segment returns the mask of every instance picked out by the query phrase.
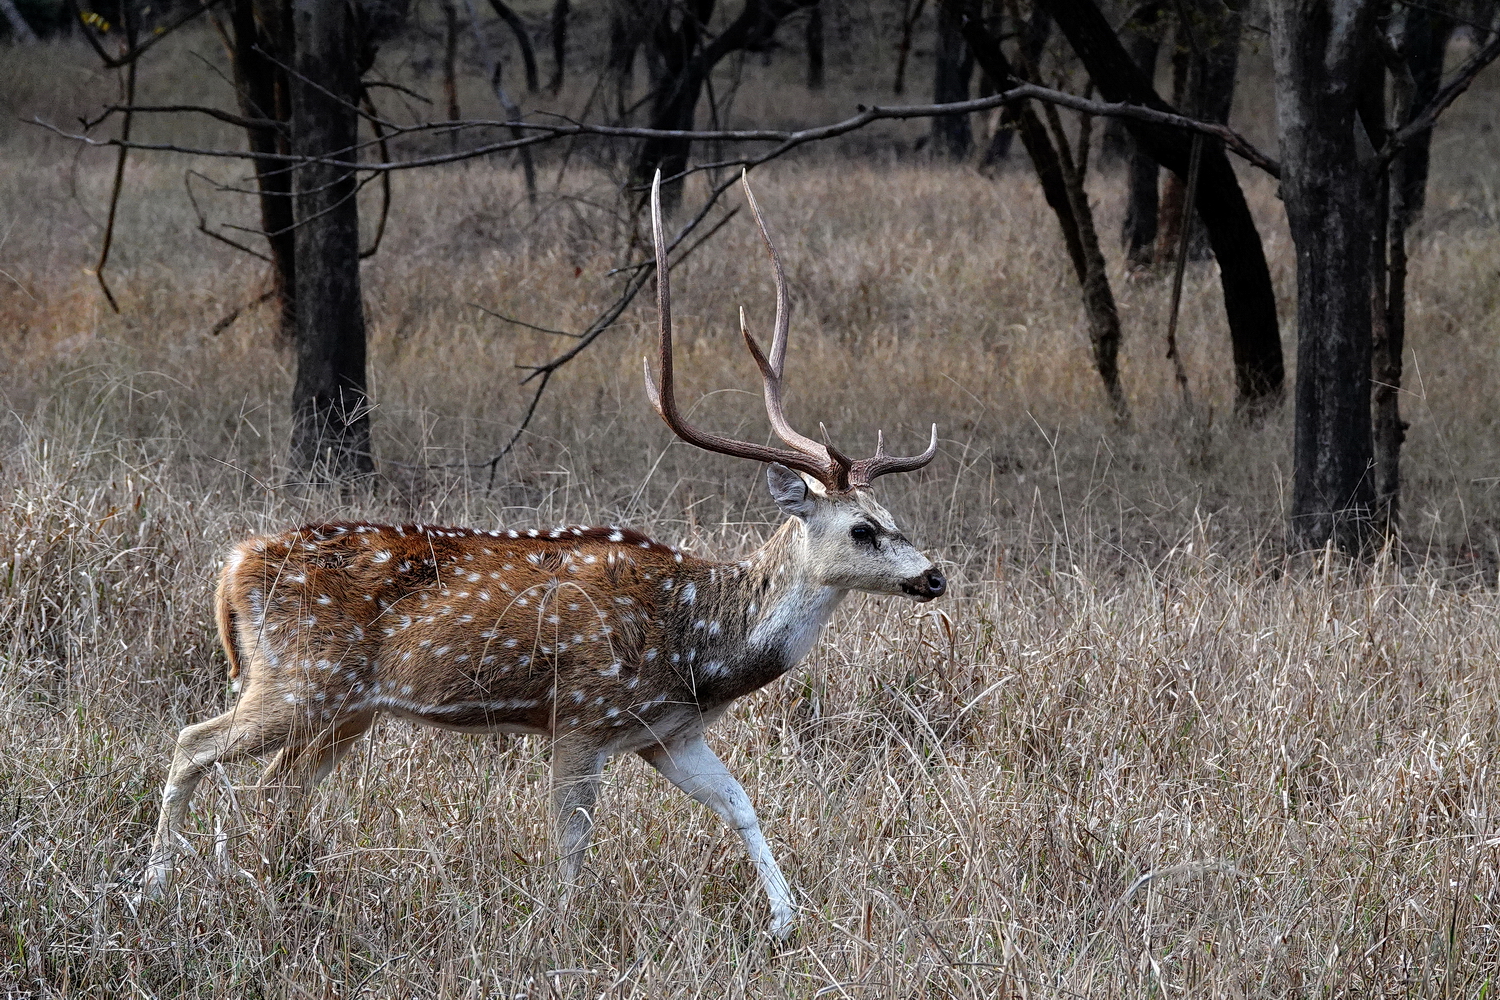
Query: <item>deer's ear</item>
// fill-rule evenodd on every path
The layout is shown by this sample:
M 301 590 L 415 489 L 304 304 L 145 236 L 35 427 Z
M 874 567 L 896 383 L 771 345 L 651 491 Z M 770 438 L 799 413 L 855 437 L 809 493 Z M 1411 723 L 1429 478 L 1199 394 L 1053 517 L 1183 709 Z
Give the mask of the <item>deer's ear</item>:
M 787 515 L 805 518 L 811 514 L 814 508 L 814 502 L 807 484 L 798 473 L 787 467 L 778 463 L 771 463 L 767 470 L 767 481 L 770 493 L 779 508 Z

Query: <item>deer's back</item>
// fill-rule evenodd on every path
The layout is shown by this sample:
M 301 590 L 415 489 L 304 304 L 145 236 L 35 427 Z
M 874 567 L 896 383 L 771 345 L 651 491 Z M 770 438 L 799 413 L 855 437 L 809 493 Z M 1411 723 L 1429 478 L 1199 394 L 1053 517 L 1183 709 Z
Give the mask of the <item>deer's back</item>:
M 388 526 L 349 523 L 309 526 L 245 541 L 235 548 L 220 580 L 221 598 L 230 611 L 234 637 L 248 673 L 246 695 L 290 706 L 316 723 L 363 711 L 384 710 L 449 728 L 563 733 L 644 725 L 692 701 L 691 680 L 664 668 L 669 655 L 674 587 L 713 566 L 629 530 L 614 528 L 568 528 L 549 531 L 491 531 L 414 525 Z

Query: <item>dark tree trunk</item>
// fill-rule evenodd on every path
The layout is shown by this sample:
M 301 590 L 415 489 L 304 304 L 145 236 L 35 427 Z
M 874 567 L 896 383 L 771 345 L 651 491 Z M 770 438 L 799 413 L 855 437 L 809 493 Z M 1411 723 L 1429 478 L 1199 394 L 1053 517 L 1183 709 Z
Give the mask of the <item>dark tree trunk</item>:
M 1423 207 L 1432 130 L 1422 131 L 1393 159 L 1381 186 L 1385 212 L 1377 215 L 1376 240 L 1385 240 L 1372 267 L 1372 279 L 1384 293 L 1373 296 L 1372 367 L 1372 423 L 1377 525 L 1390 534 L 1400 532 L 1400 456 L 1408 426 L 1400 413 L 1400 393 L 1403 371 L 1407 263 L 1406 234 Z M 1401 128 L 1436 95 L 1452 22 L 1427 9 L 1407 8 L 1392 32 L 1403 72 L 1393 72 L 1392 126 Z M 1379 94 L 1383 96 L 1384 70 L 1379 71 Z
M 1298 356 L 1294 442 L 1295 469 L 1288 542 L 1295 549 L 1316 549 L 1330 542 L 1349 553 L 1362 550 L 1368 537 L 1373 503 L 1371 413 L 1371 184 L 1359 160 L 1356 138 L 1356 96 L 1373 25 L 1374 4 L 1363 0 L 1286 0 L 1270 7 L 1282 165 L 1281 188 L 1297 256 Z
M 554 96 L 562 89 L 565 73 L 567 23 L 570 11 L 570 0 L 555 0 L 550 19 L 551 41 L 554 63 L 552 76 L 549 82 L 549 89 Z
M 675 26 L 668 12 L 663 12 L 647 43 L 654 53 L 662 68 L 652 99 L 649 128 L 667 130 L 687 130 L 694 126 L 696 107 L 707 72 L 699 47 L 703 29 L 713 12 L 714 0 L 690 0 Z M 635 172 L 637 184 L 649 183 L 652 173 L 659 169 L 664 178 L 675 178 L 686 168 L 691 147 L 691 141 L 678 139 L 647 139 L 642 142 Z M 680 202 L 682 186 L 680 179 L 662 185 L 663 210 L 670 215 Z
M 809 89 L 818 90 L 824 86 L 825 78 L 824 37 L 824 22 L 823 9 L 821 0 L 814 0 L 809 10 L 805 30 L 805 45 L 807 57 L 807 85 Z
M 286 66 L 291 64 L 292 46 L 287 2 L 256 4 L 255 0 L 235 0 L 231 13 L 234 41 L 233 63 L 239 108 L 245 117 L 283 122 L 284 128 L 247 128 L 247 141 L 251 152 L 284 155 L 290 153 L 291 105 Z M 279 332 L 284 339 L 293 340 L 296 330 L 296 259 L 291 176 L 281 164 L 266 160 L 255 160 L 262 226 L 271 259 L 274 297 L 279 306 Z M 256 19 L 256 6 L 262 9 L 263 23 Z
M 308 164 L 295 172 L 297 286 L 297 369 L 293 397 L 292 465 L 317 480 L 346 480 L 373 472 L 366 394 L 366 338 L 359 268 L 359 237 L 355 174 L 351 169 Z M 352 7 L 319 0 L 294 0 L 295 77 L 292 88 L 293 151 L 296 155 L 353 158 L 357 140 L 360 55 Z
M 1118 32 L 1120 40 L 1147 78 L 1154 81 L 1157 57 L 1164 23 L 1163 6 L 1171 0 L 1146 0 L 1129 13 L 1119 27 Z M 1100 158 L 1101 166 L 1128 160 L 1134 150 L 1128 131 L 1120 119 L 1110 118 L 1105 121 L 1101 139 Z
M 1030 18 L 1018 27 L 1019 43 L 1016 50 L 1023 74 L 1037 76 L 1042 56 L 1052 31 L 1052 22 L 1046 11 L 1034 6 Z M 989 166 L 1002 162 L 1007 158 L 1016 132 L 1014 109 L 1007 108 L 1002 117 L 1002 127 L 997 130 L 982 158 L 982 165 Z M 991 80 L 991 84 L 996 90 L 1003 89 L 1005 81 Z
M 1174 81 L 1173 104 L 1192 116 L 1227 124 L 1233 101 L 1242 28 L 1240 14 L 1216 0 L 1196 0 L 1185 9 L 1188 16 L 1186 20 L 1179 16 L 1173 57 Z M 1158 257 L 1164 260 L 1175 253 L 1183 223 L 1183 203 L 1185 196 L 1185 179 L 1175 174 L 1168 174 L 1162 198 Z M 1189 244 L 1189 259 L 1200 261 L 1210 259 L 1211 249 L 1204 227 L 1195 225 Z
M 507 24 L 516 40 L 522 55 L 523 64 L 528 92 L 533 93 L 539 91 L 539 75 L 534 51 L 529 34 L 524 23 L 512 8 L 503 0 L 489 0 L 492 8 L 498 17 Z
M 732 52 L 769 45 L 781 20 L 807 4 L 808 0 L 746 0 L 735 19 L 705 45 L 705 29 L 715 8 L 715 0 L 688 0 L 675 27 L 670 16 L 662 15 L 648 41 L 662 67 L 652 100 L 650 128 L 666 130 L 687 130 L 693 128 L 697 103 L 709 74 L 720 60 Z M 670 138 L 643 140 L 633 173 L 637 184 L 647 184 L 659 168 L 664 178 L 679 176 L 686 168 L 691 147 L 691 140 Z M 669 213 L 681 202 L 681 179 L 662 185 L 663 211 Z
M 962 12 L 955 10 L 956 4 L 943 3 L 938 6 L 933 96 L 934 103 L 950 103 L 968 100 L 970 95 L 970 80 L 973 70 L 974 58 L 964 40 L 961 23 L 965 14 L 977 19 L 979 5 L 972 0 L 964 0 Z M 935 116 L 931 121 L 931 140 L 934 153 L 949 159 L 963 159 L 971 150 L 974 141 L 969 115 Z
M 1219 270 L 1232 343 L 1237 390 L 1236 408 L 1253 417 L 1278 404 L 1283 393 L 1284 371 L 1274 292 L 1258 231 L 1233 170 L 1221 146 L 1204 144 L 1196 206 L 1209 232 L 1211 245 L 1220 265 Z M 1091 0 L 1038 0 L 1060 26 L 1106 101 L 1124 101 L 1162 110 L 1173 110 L 1156 93 L 1149 79 L 1139 70 Z M 1187 175 L 1192 139 L 1183 131 L 1129 119 L 1130 133 L 1149 156 L 1181 177 Z
M 1438 11 L 1411 6 L 1404 8 L 1404 22 L 1401 32 L 1401 55 L 1410 74 L 1413 88 L 1409 103 L 1413 114 L 1429 104 L 1440 88 L 1445 54 L 1457 22 Z M 1412 139 L 1399 155 L 1401 178 L 1399 191 L 1393 195 L 1393 206 L 1401 211 L 1407 228 L 1421 213 L 1425 204 L 1425 191 L 1428 176 L 1432 130 L 1428 129 Z
M 1157 162 L 1137 144 L 1121 120 L 1114 119 L 1110 123 L 1124 139 L 1123 144 L 1128 165 L 1127 207 L 1121 234 L 1121 243 L 1130 266 L 1136 268 L 1148 267 L 1153 262 L 1157 233 L 1159 167 Z M 1122 29 L 1125 45 L 1130 58 L 1148 80 L 1154 79 L 1161 41 L 1160 3 L 1151 3 L 1135 12 Z
M 457 90 L 456 72 L 459 25 L 457 8 L 451 0 L 443 0 L 442 4 L 445 26 L 445 41 L 443 71 L 443 86 L 447 109 L 447 120 L 451 122 L 459 121 L 460 109 Z M 450 149 L 457 150 L 459 134 L 455 129 L 449 135 Z
M 1035 168 L 1045 199 L 1057 218 L 1080 288 L 1090 328 L 1090 338 L 1096 367 L 1117 420 L 1128 420 L 1128 411 L 1119 377 L 1118 357 L 1120 322 L 1083 183 L 1082 155 L 1074 160 L 1054 108 L 1046 107 L 1059 146 L 1054 146 L 1047 129 L 1029 102 L 1021 102 L 1014 107 L 1015 126 Z M 976 17 L 961 19 L 963 35 L 985 76 L 994 82 L 1018 79 L 998 44 Z M 961 0 L 943 0 L 946 5 Z
M 626 13 L 616 8 L 611 13 L 608 35 L 609 41 L 606 60 L 606 77 L 613 89 L 615 98 L 615 114 L 617 119 L 623 120 L 630 102 L 630 96 L 633 86 L 634 62 L 640 36 L 632 30 Z
M 915 26 L 926 6 L 926 0 L 906 0 L 903 10 L 901 39 L 898 44 L 897 59 L 892 89 L 895 95 L 903 95 L 905 87 L 905 77 L 914 36 Z

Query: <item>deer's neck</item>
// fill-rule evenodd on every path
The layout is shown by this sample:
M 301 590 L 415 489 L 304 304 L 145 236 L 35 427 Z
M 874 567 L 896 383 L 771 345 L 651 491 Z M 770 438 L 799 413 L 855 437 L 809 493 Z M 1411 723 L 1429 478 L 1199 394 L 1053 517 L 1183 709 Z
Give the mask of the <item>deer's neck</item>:
M 793 667 L 805 656 L 847 591 L 817 583 L 811 570 L 806 531 L 800 520 L 788 520 L 759 550 L 741 564 L 716 567 L 708 586 L 699 580 L 699 603 L 706 613 L 711 607 L 716 613 L 710 622 L 724 622 L 724 643 L 726 656 L 722 695 L 735 698 L 761 687 Z

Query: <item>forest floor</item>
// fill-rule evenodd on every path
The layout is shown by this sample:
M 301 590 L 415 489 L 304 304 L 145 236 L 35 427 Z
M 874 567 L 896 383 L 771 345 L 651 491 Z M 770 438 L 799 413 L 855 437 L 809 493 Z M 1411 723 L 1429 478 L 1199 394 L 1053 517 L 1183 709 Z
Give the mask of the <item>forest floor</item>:
M 112 312 L 92 276 L 113 159 L 8 123 L 0 139 L 0 996 L 293 996 L 1491 996 L 1500 961 L 1500 402 L 1500 134 L 1492 89 L 1438 133 L 1428 211 L 1413 238 L 1405 407 L 1406 545 L 1362 566 L 1282 552 L 1290 467 L 1290 404 L 1253 429 L 1233 416 L 1229 344 L 1213 264 L 1189 268 L 1181 336 L 1194 404 L 1184 408 L 1163 355 L 1168 283 L 1161 275 L 1128 277 L 1106 235 L 1125 331 L 1122 374 L 1134 420 L 1117 428 L 1090 363 L 1085 322 L 1055 226 L 1023 162 L 990 175 L 913 155 L 814 155 L 758 171 L 753 179 L 788 267 L 794 310 L 788 381 L 791 419 L 865 455 L 882 427 L 893 449 L 916 449 L 937 420 L 941 454 L 923 473 L 881 480 L 880 496 L 953 581 L 949 595 L 927 606 L 853 598 L 799 669 L 733 709 L 710 740 L 747 786 L 803 907 L 800 934 L 785 947 L 764 940 L 765 908 L 735 836 L 632 759 L 608 770 L 585 887 L 565 911 L 556 896 L 543 741 L 463 737 L 384 721 L 318 792 L 296 865 L 260 866 L 252 765 L 229 767 L 204 783 L 189 831 L 197 850 L 164 905 L 134 906 L 171 738 L 230 701 L 209 598 L 225 547 L 248 534 L 331 517 L 513 527 L 623 522 L 702 555 L 741 556 L 769 534 L 777 518 L 757 468 L 677 444 L 646 403 L 638 359 L 651 350 L 656 311 L 646 296 L 550 386 L 531 428 L 491 478 L 485 463 L 514 430 L 529 400 L 514 366 L 548 358 L 562 339 L 498 321 L 478 307 L 553 329 L 580 329 L 618 290 L 608 270 L 637 258 L 607 165 L 577 163 L 531 207 L 508 159 L 399 175 L 385 245 L 364 267 L 378 483 L 354 497 L 298 487 L 284 468 L 293 359 L 263 305 L 213 334 L 217 321 L 264 290 L 264 266 L 198 234 L 178 158 L 133 159 L 108 276 L 122 309 Z M 765 330 L 773 305 L 770 270 L 743 213 L 673 273 L 681 389 L 698 423 L 751 438 L 766 434 L 753 367 L 738 340 L 736 305 Z M 1295 262 L 1272 183 L 1243 172 L 1276 281 L 1291 365 Z M 1105 171 L 1091 181 L 1103 233 L 1118 232 L 1121 178 Z M 204 190 L 213 218 L 253 222 L 251 205 Z M 230 182 L 242 168 L 200 160 L 190 165 Z M 216 855 L 260 874 L 227 876 Z

